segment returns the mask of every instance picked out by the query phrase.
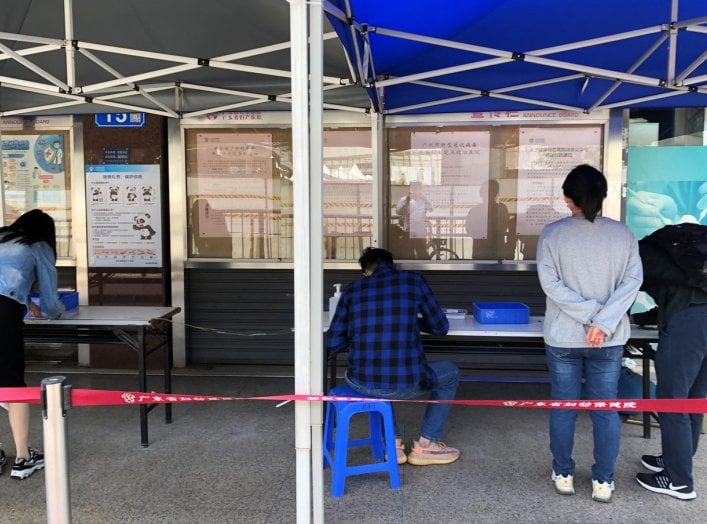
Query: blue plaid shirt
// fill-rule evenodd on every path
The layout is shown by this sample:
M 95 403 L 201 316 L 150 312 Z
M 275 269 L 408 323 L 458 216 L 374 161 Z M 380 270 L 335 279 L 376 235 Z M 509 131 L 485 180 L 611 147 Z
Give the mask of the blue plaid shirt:
M 349 350 L 348 376 L 369 388 L 397 390 L 420 386 L 426 389 L 433 387 L 437 378 L 427 363 L 421 338 L 421 331 L 435 335 L 445 335 L 450 327 L 448 321 L 425 280 L 419 273 L 400 271 L 389 265 L 379 265 L 371 276 L 354 282 L 343 291 L 327 334 L 327 347 L 334 351 Z

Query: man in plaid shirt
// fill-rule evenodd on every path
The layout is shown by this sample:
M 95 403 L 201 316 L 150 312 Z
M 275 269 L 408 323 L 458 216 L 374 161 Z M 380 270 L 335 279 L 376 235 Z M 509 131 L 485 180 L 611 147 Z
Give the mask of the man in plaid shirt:
M 427 362 L 421 338 L 421 331 L 435 335 L 445 335 L 449 328 L 448 321 L 425 280 L 419 273 L 396 270 L 392 254 L 382 248 L 366 248 L 359 260 L 364 278 L 349 285 L 342 294 L 327 334 L 327 345 L 330 350 L 339 351 L 348 350 L 349 358 L 345 379 L 354 390 L 368 398 L 410 399 L 431 393 L 430 400 L 451 400 L 455 398 L 459 377 L 458 367 L 452 362 Z M 409 463 L 415 465 L 448 464 L 458 459 L 461 452 L 440 442 L 451 404 L 429 403 L 426 408 L 419 439 L 413 441 L 409 455 L 406 455 L 400 431 L 396 423 L 396 443 L 398 464 Z

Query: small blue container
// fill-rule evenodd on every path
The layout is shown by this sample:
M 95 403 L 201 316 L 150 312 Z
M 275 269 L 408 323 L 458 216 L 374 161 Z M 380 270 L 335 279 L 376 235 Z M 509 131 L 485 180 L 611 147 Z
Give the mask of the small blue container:
M 60 302 L 63 304 L 66 311 L 72 310 L 77 308 L 79 304 L 79 296 L 78 292 L 74 291 L 59 291 L 58 294 Z M 44 310 L 40 302 L 40 297 L 39 293 L 30 293 L 29 298 L 39 307 L 43 314 Z
M 472 304 L 474 317 L 479 323 L 490 324 L 527 324 L 529 321 L 529 307 L 523 303 L 513 302 L 476 302 Z

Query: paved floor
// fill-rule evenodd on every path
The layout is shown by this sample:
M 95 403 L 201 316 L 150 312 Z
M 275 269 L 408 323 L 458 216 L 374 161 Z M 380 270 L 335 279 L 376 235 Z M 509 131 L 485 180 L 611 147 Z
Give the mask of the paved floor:
M 150 447 L 140 447 L 137 410 L 131 407 L 80 407 L 68 411 L 72 514 L 74 523 L 295 523 L 295 466 L 293 405 L 276 408 L 274 403 L 259 400 L 175 405 L 173 424 L 164 425 L 162 408 L 150 414 Z M 622 424 L 622 449 L 617 464 L 616 493 L 610 505 L 591 501 L 591 430 L 587 414 L 580 415 L 575 448 L 576 469 L 576 496 L 556 496 L 551 484 L 546 412 L 538 410 L 454 407 L 448 424 L 446 442 L 462 449 L 463 457 L 453 465 L 423 467 L 401 466 L 402 490 L 391 491 L 386 476 L 374 474 L 349 478 L 344 498 L 331 498 L 329 470 L 324 470 L 326 523 L 396 523 L 617 522 L 704 522 L 707 518 L 707 453 L 698 452 L 695 465 L 697 500 L 685 502 L 644 491 L 634 480 L 642 453 L 659 451 L 659 433 L 645 441 L 640 425 Z M 294 384 L 292 377 L 243 377 L 213 369 L 179 370 L 174 380 L 174 392 L 234 396 L 249 396 L 290 393 Z M 11 480 L 6 470 L 0 479 L 0 523 L 46 523 L 44 471 L 22 481 Z M 130 373 L 102 373 L 96 370 L 34 366 L 28 374 L 29 383 L 38 385 L 43 377 L 63 374 L 74 388 L 136 390 L 136 377 Z M 547 384 L 463 383 L 458 398 L 548 398 Z M 423 406 L 410 404 L 399 407 L 398 416 L 408 440 L 416 437 Z M 32 407 L 32 441 L 41 445 L 41 414 L 38 407 Z M 6 450 L 11 446 L 5 420 L 0 431 Z

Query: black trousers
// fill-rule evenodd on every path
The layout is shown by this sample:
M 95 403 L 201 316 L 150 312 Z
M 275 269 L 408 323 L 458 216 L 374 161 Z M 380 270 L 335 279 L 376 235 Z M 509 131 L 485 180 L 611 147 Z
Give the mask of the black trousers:
M 25 362 L 24 355 L 23 320 L 26 310 L 25 306 L 5 296 L 0 296 L 0 387 L 22 387 L 26 386 L 24 379 Z

